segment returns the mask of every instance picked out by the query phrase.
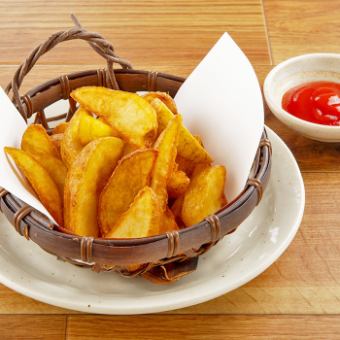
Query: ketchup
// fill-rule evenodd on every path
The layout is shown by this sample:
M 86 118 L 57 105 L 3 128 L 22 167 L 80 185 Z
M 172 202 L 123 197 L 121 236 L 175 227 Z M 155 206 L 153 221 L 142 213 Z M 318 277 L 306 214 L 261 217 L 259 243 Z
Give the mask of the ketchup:
M 310 122 L 326 125 L 340 126 L 340 83 L 322 81 L 318 81 L 316 82 L 310 82 L 295 87 L 287 91 L 282 98 L 282 106 L 284 110 L 297 117 Z

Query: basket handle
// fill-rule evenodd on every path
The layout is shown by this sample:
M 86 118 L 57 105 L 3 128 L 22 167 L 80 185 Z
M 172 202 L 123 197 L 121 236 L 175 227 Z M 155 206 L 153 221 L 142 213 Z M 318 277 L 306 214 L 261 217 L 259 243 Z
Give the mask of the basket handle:
M 43 43 L 36 47 L 26 59 L 19 67 L 15 73 L 11 82 L 6 88 L 6 93 L 9 94 L 11 90 L 13 95 L 12 100 L 26 121 L 27 121 L 27 114 L 26 109 L 23 104 L 20 97 L 19 90 L 24 78 L 30 71 L 37 62 L 40 57 L 49 51 L 58 44 L 66 41 L 78 39 L 87 41 L 92 48 L 107 61 L 107 73 L 109 82 L 107 83 L 113 88 L 119 88 L 113 69 L 113 64 L 116 63 L 125 69 L 131 69 L 132 67 L 128 61 L 121 58 L 115 54 L 113 46 L 98 33 L 89 32 L 81 26 L 76 17 L 72 13 L 71 17 L 76 26 L 70 30 L 57 32 L 50 37 Z

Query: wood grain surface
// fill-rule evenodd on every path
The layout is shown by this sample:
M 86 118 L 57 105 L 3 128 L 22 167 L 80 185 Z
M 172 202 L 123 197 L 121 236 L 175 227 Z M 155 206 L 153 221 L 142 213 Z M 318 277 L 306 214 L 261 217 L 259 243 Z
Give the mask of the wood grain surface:
M 235 291 L 203 304 L 158 315 L 131 317 L 113 317 L 86 315 L 47 305 L 20 295 L 0 285 L 0 339 L 9 339 L 226 339 L 340 339 L 340 152 L 340 144 L 325 144 L 309 140 L 289 130 L 267 110 L 266 122 L 287 144 L 294 154 L 302 171 L 306 189 L 306 210 L 301 227 L 295 239 L 283 256 L 260 276 Z M 229 32 L 251 60 L 261 83 L 274 65 L 291 56 L 316 51 L 340 52 L 340 0 L 327 2 L 300 0 L 185 1 L 181 0 L 168 1 L 138 0 L 132 1 L 22 1 L 0 0 L 0 85 L 5 87 L 19 64 L 34 46 L 56 31 L 70 27 L 69 13 L 75 13 L 87 29 L 100 32 L 114 44 L 118 54 L 131 60 L 136 68 L 150 69 L 187 76 L 224 30 Z M 25 80 L 23 90 L 64 73 L 95 68 L 105 63 L 82 43 L 67 43 L 42 59 L 40 64 Z

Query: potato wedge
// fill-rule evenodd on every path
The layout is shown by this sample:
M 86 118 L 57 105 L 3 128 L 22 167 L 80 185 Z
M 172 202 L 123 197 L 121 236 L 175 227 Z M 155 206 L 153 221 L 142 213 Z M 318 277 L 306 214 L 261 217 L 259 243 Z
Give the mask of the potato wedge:
M 12 158 L 19 169 L 27 179 L 43 205 L 59 225 L 63 226 L 63 221 L 62 198 L 59 192 L 58 187 L 44 167 L 43 167 L 32 157 L 27 153 L 25 151 L 9 147 L 5 147 L 5 152 Z
M 163 101 L 158 98 L 153 97 L 149 98 L 147 97 L 143 97 L 145 98 L 149 101 L 150 105 L 154 108 L 157 114 L 158 128 L 158 135 L 165 129 L 169 122 L 174 116 L 174 114 Z
M 69 168 L 72 163 L 83 147 L 92 141 L 98 138 L 105 137 L 113 136 L 117 137 L 117 133 L 112 129 L 112 127 L 100 120 L 95 118 L 89 113 L 84 109 L 80 107 L 74 115 L 71 120 L 64 134 L 65 134 L 64 140 L 61 144 L 61 153 L 65 163 Z
M 111 126 L 100 120 L 95 118 L 91 115 L 85 111 L 81 111 L 81 115 L 78 130 L 78 136 L 80 143 L 84 146 L 90 142 L 98 138 L 112 136 L 116 137 L 120 137 L 115 132 Z
M 184 194 L 188 187 L 190 183 L 190 179 L 186 174 L 185 172 L 181 171 L 173 171 L 168 181 L 167 185 L 167 189 L 169 197 L 176 198 Z
M 74 90 L 71 94 L 72 98 L 76 100 L 82 106 L 89 111 L 94 113 L 100 117 L 104 118 L 106 122 L 112 126 L 128 143 L 140 146 L 151 146 L 157 135 L 157 119 L 156 112 L 146 100 L 136 94 L 117 90 L 113 90 L 102 87 L 86 86 Z
M 195 163 L 206 163 L 210 164 L 212 161 L 212 159 L 206 150 L 204 149 L 200 143 L 182 123 L 180 128 L 177 147 L 178 151 L 178 155 L 191 161 Z M 158 133 L 161 133 L 168 123 L 174 116 L 174 115 L 162 101 L 158 98 L 154 98 L 150 103 L 155 110 L 157 114 L 158 126 L 159 126 Z
M 224 192 L 226 177 L 226 169 L 222 166 L 203 166 L 196 169 L 191 180 L 189 187 L 184 196 L 181 216 L 183 221 L 186 226 L 190 226 L 199 222 L 208 216 L 216 212 L 226 204 L 226 200 Z
M 194 135 L 194 136 L 198 142 L 199 142 L 202 147 L 204 147 L 203 140 L 201 136 L 199 135 Z
M 181 121 L 181 115 L 176 115 L 169 123 L 165 130 L 161 134 L 158 138 L 154 146 L 158 153 L 152 176 L 151 186 L 154 191 L 158 197 L 160 201 L 162 207 L 165 211 L 168 196 L 167 193 L 167 184 L 172 172 L 174 168 L 177 150 L 176 146 L 178 137 L 179 128 Z
M 107 234 L 115 224 L 120 216 L 127 210 L 139 191 L 146 186 L 150 185 L 152 169 L 153 169 L 157 155 L 157 151 L 152 149 L 147 149 L 143 150 L 138 150 L 126 156 L 120 160 L 100 196 L 98 211 L 98 218 L 102 235 Z
M 88 113 L 82 108 L 79 108 L 75 113 L 69 123 L 69 124 L 64 133 L 64 137 L 61 142 L 60 153 L 61 151 L 61 156 L 67 168 L 70 168 L 73 162 L 82 149 L 83 147 L 78 137 L 79 124 L 82 116 L 83 115 Z
M 122 153 L 124 142 L 116 137 L 104 137 L 95 140 L 86 145 L 79 154 L 70 168 L 67 176 L 65 186 L 64 203 L 65 215 L 64 213 L 65 227 L 74 233 L 80 235 L 97 237 L 99 234 L 99 229 L 97 221 L 97 212 L 99 195 L 113 171 Z
M 180 227 L 184 226 L 184 224 L 181 217 L 182 212 L 182 208 L 184 199 L 184 196 L 180 196 L 182 197 L 177 198 L 171 207 L 171 210 L 175 218 L 177 225 Z
M 62 133 L 58 134 L 54 134 L 50 136 L 49 136 L 56 148 L 57 148 L 60 159 L 61 159 L 61 152 L 60 150 L 61 146 L 61 142 L 64 137 L 64 134 Z
M 179 230 L 179 228 L 176 222 L 175 217 L 173 213 L 170 209 L 168 206 L 163 214 L 160 224 L 160 233 L 165 233 L 168 231 L 172 231 Z
M 174 100 L 168 93 L 162 92 L 150 92 L 143 96 L 146 100 L 150 102 L 155 98 L 157 98 L 162 101 L 173 114 L 178 114 L 178 112 L 176 104 Z
M 178 171 L 183 171 L 189 177 L 191 177 L 194 170 L 197 165 L 197 164 L 188 159 L 184 158 L 179 155 L 177 155 L 176 159 L 176 163 L 178 167 Z
M 123 152 L 123 156 L 126 156 L 138 150 L 141 150 L 141 148 L 135 145 L 130 144 L 126 143 L 125 143 Z
M 42 126 L 37 124 L 33 124 L 28 127 L 25 132 L 22 138 L 21 146 L 22 150 L 29 154 L 32 157 L 42 166 L 43 166 L 57 186 L 61 197 L 63 197 L 64 186 L 66 177 L 67 170 L 65 166 L 60 157 L 59 152 L 55 145 L 46 131 Z
M 51 141 L 50 137 L 47 133 L 43 126 L 39 124 L 33 124 L 28 126 L 24 133 L 23 137 L 22 135 L 21 147 L 24 151 L 32 153 L 36 153 L 50 155 L 54 157 L 59 158 L 59 154 L 57 149 L 55 145 Z
M 63 122 L 59 124 L 55 127 L 54 127 L 52 131 L 52 135 L 59 134 L 61 134 L 65 132 L 66 128 L 67 128 L 69 123 L 65 122 Z
M 157 197 L 157 196 L 150 187 L 144 187 L 137 195 L 127 211 L 121 216 L 114 227 L 106 235 L 107 238 L 138 238 L 147 237 L 159 234 L 160 232 L 159 224 L 161 215 L 161 211 Z

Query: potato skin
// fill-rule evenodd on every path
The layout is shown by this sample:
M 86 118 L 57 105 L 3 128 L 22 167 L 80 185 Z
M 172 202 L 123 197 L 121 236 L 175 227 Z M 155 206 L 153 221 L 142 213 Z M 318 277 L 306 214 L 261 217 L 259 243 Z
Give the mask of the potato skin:
M 113 171 L 122 153 L 124 142 L 117 137 L 104 137 L 95 140 L 86 145 L 71 165 L 66 180 L 64 199 L 65 212 L 64 216 L 65 222 L 65 227 L 74 233 L 83 236 L 90 236 L 97 237 L 99 234 L 99 229 L 97 221 L 97 211 L 99 195 Z
M 110 231 L 117 221 L 120 216 L 127 210 L 137 194 L 143 187 L 150 185 L 151 177 L 157 155 L 157 151 L 153 149 L 146 149 L 142 150 L 138 150 L 131 153 L 121 159 L 104 188 L 99 199 L 98 216 L 101 232 L 104 235 Z
M 60 155 L 59 150 L 56 145 L 41 124 L 31 124 L 26 130 L 22 138 L 21 146 L 22 150 L 26 152 L 38 162 L 49 174 L 52 179 L 56 184 L 60 194 L 62 198 L 63 196 L 64 186 L 66 177 L 67 169 L 61 159 Z
M 72 98 L 78 102 L 83 107 L 90 112 L 94 113 L 103 119 L 114 128 L 125 141 L 131 144 L 143 147 L 151 146 L 156 138 L 158 126 L 156 113 L 152 106 L 143 98 L 136 94 L 118 90 L 114 90 L 103 87 L 85 86 L 74 90 L 71 94 Z
M 179 127 L 181 122 L 181 117 L 177 114 L 168 124 L 165 130 L 161 134 L 158 138 L 154 146 L 154 147 L 158 152 L 158 154 L 153 171 L 151 185 L 152 188 L 158 197 L 164 212 L 166 207 L 168 198 L 167 189 L 167 184 L 175 166 L 175 162 L 177 151 L 176 145 L 177 145 Z
M 178 150 L 178 155 L 183 158 L 188 160 L 192 163 L 205 163 L 209 164 L 212 162 L 212 158 L 204 148 L 201 143 L 201 141 L 191 134 L 191 132 L 181 123 L 179 130 L 178 142 L 177 146 Z M 157 114 L 158 124 L 158 132 L 159 134 L 165 129 L 167 125 L 171 120 L 175 116 L 163 102 L 158 98 L 154 98 L 149 102 L 154 108 Z
M 5 151 L 14 161 L 19 169 L 27 179 L 35 192 L 38 196 L 41 202 L 59 225 L 63 226 L 63 220 L 62 197 L 60 194 L 57 186 L 45 168 L 40 165 L 36 160 L 27 153 L 25 151 L 10 147 L 5 147 Z
M 109 238 L 139 238 L 152 236 L 160 233 L 160 229 L 159 224 L 161 216 L 161 208 L 157 196 L 151 188 L 147 186 L 140 190 L 127 211 L 121 215 L 117 222 L 106 236 Z
M 189 187 L 184 196 L 181 216 L 184 223 L 187 227 L 198 223 L 208 216 L 213 214 L 225 205 L 227 201 L 225 197 L 224 190 L 226 178 L 226 170 L 224 166 L 201 166 L 196 169 L 191 180 Z
M 190 183 L 190 179 L 186 174 L 185 172 L 178 170 L 173 172 L 168 181 L 167 185 L 167 189 L 169 197 L 173 198 L 177 198 L 184 194 L 186 191 Z

